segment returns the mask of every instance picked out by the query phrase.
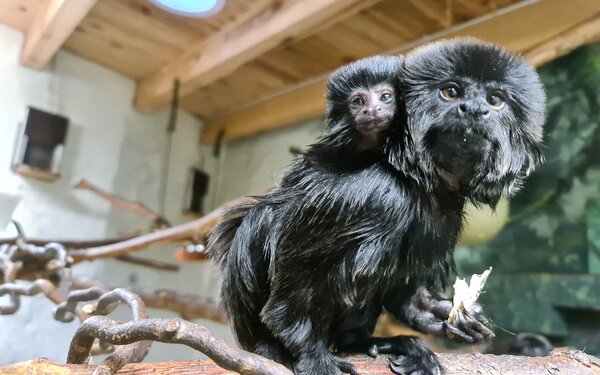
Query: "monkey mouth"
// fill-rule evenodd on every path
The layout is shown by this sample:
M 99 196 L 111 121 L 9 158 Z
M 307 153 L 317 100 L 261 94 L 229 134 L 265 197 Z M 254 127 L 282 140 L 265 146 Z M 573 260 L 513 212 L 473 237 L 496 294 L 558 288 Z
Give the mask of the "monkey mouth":
M 462 125 L 463 126 L 445 126 L 433 127 L 428 133 L 425 140 L 434 162 L 439 175 L 449 186 L 453 190 L 457 190 L 462 186 L 468 184 L 480 164 L 486 159 L 491 148 L 491 143 L 486 135 L 481 131 L 476 131 L 471 127 Z
M 386 118 L 379 118 L 373 117 L 375 118 L 366 119 L 357 123 L 357 129 L 361 131 L 379 131 L 388 128 L 390 121 Z

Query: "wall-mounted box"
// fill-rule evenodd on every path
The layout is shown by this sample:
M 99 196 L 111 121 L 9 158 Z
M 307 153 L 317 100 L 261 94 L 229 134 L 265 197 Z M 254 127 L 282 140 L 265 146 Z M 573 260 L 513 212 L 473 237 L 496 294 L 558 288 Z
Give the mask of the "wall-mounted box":
M 46 112 L 29 106 L 26 123 L 21 129 L 18 137 L 13 160 L 13 168 L 18 173 L 30 177 L 51 181 L 53 181 L 59 178 L 59 170 L 68 128 L 68 119 L 62 116 Z

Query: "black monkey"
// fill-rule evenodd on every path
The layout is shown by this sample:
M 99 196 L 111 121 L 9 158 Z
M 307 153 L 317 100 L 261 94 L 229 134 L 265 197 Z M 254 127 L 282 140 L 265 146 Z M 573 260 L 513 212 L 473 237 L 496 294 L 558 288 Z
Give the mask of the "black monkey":
M 400 374 L 441 374 L 443 370 L 436 358 L 420 341 L 411 337 L 379 339 L 370 337 L 376 320 L 383 308 L 410 325 L 420 327 L 424 320 L 413 302 L 430 299 L 428 291 L 444 287 L 452 264 L 452 251 L 460 230 L 462 209 L 466 200 L 494 205 L 502 194 L 513 194 L 522 178 L 541 161 L 540 149 L 544 101 L 543 92 L 535 71 L 520 59 L 494 46 L 471 40 L 454 40 L 421 47 L 407 56 L 400 71 L 406 119 L 385 135 L 384 155 L 388 160 L 372 159 L 370 164 L 343 170 L 329 167 L 312 148 L 286 172 L 281 186 L 249 206 L 232 211 L 216 229 L 208 248 L 220 262 L 225 274 L 222 296 L 242 347 L 291 365 L 297 374 L 331 374 L 354 371 L 353 366 L 334 357 L 329 348 L 352 348 L 397 355 L 391 361 L 391 369 Z M 487 332 L 471 322 L 463 330 L 475 338 Z M 432 325 L 425 319 L 425 328 Z
M 390 127 L 396 123 L 399 82 L 397 74 L 402 61 L 402 57 L 390 56 L 375 56 L 356 61 L 337 70 L 330 76 L 327 86 L 326 130 L 318 142 L 310 146 L 309 152 L 298 159 L 291 172 L 286 173 L 277 192 L 284 190 L 292 192 L 298 178 L 309 175 L 316 179 L 323 175 L 331 174 L 333 180 L 337 174 L 359 169 L 386 158 L 383 151 Z M 234 208 L 225 214 L 225 218 L 214 230 L 209 239 L 208 253 L 220 263 L 224 276 L 221 301 L 229 313 L 232 326 L 242 347 L 289 365 L 292 356 L 261 321 L 259 315 L 269 296 L 269 281 L 266 273 L 268 264 L 274 261 L 269 250 L 268 230 L 276 225 L 273 209 L 269 204 L 253 204 Z M 251 239 L 251 243 L 239 243 L 245 238 Z M 274 197 L 277 193 L 271 193 L 268 197 Z

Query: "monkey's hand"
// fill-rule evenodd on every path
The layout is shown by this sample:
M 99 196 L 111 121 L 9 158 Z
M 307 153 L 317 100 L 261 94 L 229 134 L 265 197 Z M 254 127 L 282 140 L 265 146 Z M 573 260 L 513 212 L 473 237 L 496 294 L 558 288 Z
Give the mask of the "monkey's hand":
M 424 287 L 419 287 L 414 295 L 405 302 L 402 308 L 402 320 L 412 328 L 420 332 L 444 336 L 456 341 L 468 343 L 477 343 L 489 340 L 494 337 L 489 320 L 483 315 L 481 306 L 476 303 L 472 305 L 468 313 L 460 314 L 451 324 L 448 320 L 449 315 L 453 305 L 452 301 L 436 297 Z

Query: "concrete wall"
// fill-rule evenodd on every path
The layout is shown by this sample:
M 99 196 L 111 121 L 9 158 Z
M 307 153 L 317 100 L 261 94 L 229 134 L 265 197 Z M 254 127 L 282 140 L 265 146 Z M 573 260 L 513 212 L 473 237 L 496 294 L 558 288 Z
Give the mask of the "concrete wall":
M 203 147 L 203 167 L 212 175 L 207 203 L 212 207 L 228 200 L 251 193 L 258 193 L 272 186 L 278 182 L 282 170 L 292 162 L 294 156 L 290 151 L 290 147 L 296 147 L 303 149 L 309 144 L 313 142 L 321 132 L 323 127 L 322 121 L 314 120 L 281 129 L 234 141 L 224 143 L 221 148 L 221 156 L 214 158 L 211 147 Z
M 70 186 L 83 177 L 105 189 L 145 204 L 153 209 L 161 211 L 174 222 L 182 222 L 183 196 L 190 168 L 201 161 L 197 138 L 201 123 L 184 112 L 179 113 L 178 128 L 173 137 L 168 169 L 166 163 L 170 140 L 165 130 L 168 117 L 167 111 L 145 114 L 135 112 L 131 105 L 136 83 L 122 76 L 72 55 L 61 51 L 44 71 L 33 71 L 18 65 L 23 34 L 0 25 L 0 153 L 0 154 L 0 192 L 21 194 L 23 200 L 15 211 L 14 218 L 23 224 L 27 234 L 33 237 L 87 239 L 105 238 L 127 232 L 145 224 L 128 213 L 112 209 L 110 205 L 87 192 L 74 191 Z M 55 322 L 51 317 L 53 305 L 41 297 L 23 299 L 23 306 L 15 316 L 0 316 L 0 365 L 42 356 L 64 362 L 70 339 L 77 325 Z M 66 116 L 70 119 L 69 132 L 61 170 L 62 178 L 53 184 L 15 175 L 10 167 L 19 124 L 24 122 L 28 105 Z M 160 272 L 112 261 L 97 261 L 75 267 L 75 273 L 88 275 L 108 282 L 126 285 L 135 284 L 150 287 L 169 287 L 211 296 L 217 295 L 217 279 L 208 264 L 184 264 L 181 273 Z M 197 358 L 199 354 L 179 346 L 156 345 L 148 359 L 157 360 Z M 143 255 L 173 261 L 171 249 L 156 249 Z M 227 326 L 207 323 L 217 334 L 233 342 Z M 0 228 L 0 236 L 14 235 L 12 228 Z M 162 193 L 162 182 L 168 176 L 166 194 Z M 169 316 L 163 312 L 151 311 L 152 316 Z M 0 303 L 6 303 L 6 297 L 0 297 Z
M 197 142 L 200 123 L 190 115 L 180 112 L 177 129 L 171 142 L 165 130 L 168 117 L 167 110 L 145 115 L 134 111 L 131 104 L 135 89 L 134 81 L 65 52 L 60 52 L 44 71 L 32 71 L 18 64 L 22 38 L 21 33 L 0 25 L 0 83 L 0 193 L 16 193 L 24 197 L 13 217 L 21 223 L 30 237 L 81 239 L 105 238 L 129 232 L 146 224 L 126 212 L 112 209 L 109 204 L 86 192 L 74 191 L 71 186 L 84 177 L 106 190 L 142 203 L 162 213 L 174 223 L 186 221 L 182 213 L 190 167 L 203 168 L 211 177 L 206 206 L 210 209 L 229 199 L 250 193 L 260 192 L 276 183 L 283 168 L 291 162 L 290 146 L 303 147 L 313 141 L 321 131 L 322 123 L 318 120 L 224 144 L 219 157 L 212 156 L 212 147 L 200 147 Z M 15 316 L 0 316 L 0 364 L 12 363 L 38 357 L 64 361 L 70 340 L 78 324 L 56 323 L 51 317 L 53 305 L 42 297 L 23 298 L 23 306 Z M 16 175 L 10 168 L 18 127 L 25 120 L 27 105 L 66 116 L 70 119 L 69 132 L 59 182 L 48 183 Z M 185 263 L 179 273 L 161 272 L 108 260 L 87 263 L 76 266 L 73 272 L 115 284 L 162 288 L 166 287 L 216 297 L 219 289 L 218 272 L 208 263 Z M 200 358 L 200 354 L 181 346 L 155 344 L 146 361 L 155 361 Z M 219 337 L 234 342 L 228 327 L 211 322 L 201 321 Z M 147 250 L 142 255 L 173 262 L 172 248 Z M 163 311 L 150 310 L 151 317 L 175 316 Z M 6 230 L 0 229 L 0 236 L 15 235 L 10 225 Z M 117 317 L 127 319 L 127 311 L 119 311 Z M 161 182 L 167 177 L 166 191 Z M 0 297 L 0 303 L 6 302 L 6 297 Z

